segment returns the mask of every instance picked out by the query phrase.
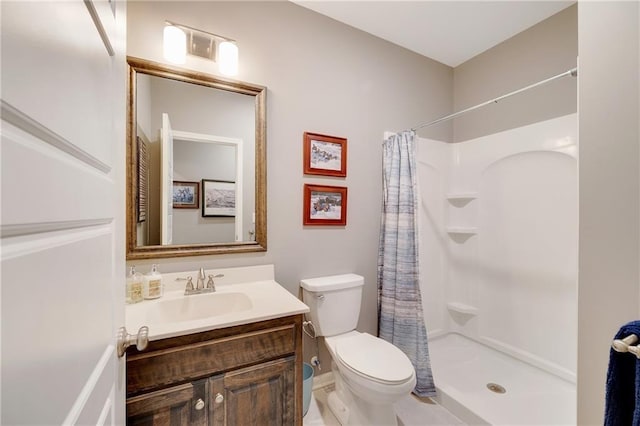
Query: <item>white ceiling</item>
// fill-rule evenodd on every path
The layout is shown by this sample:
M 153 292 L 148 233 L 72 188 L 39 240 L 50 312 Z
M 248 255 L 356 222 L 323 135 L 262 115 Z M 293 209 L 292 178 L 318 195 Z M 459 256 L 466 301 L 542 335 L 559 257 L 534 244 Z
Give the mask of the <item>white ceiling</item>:
M 382 1 L 360 0 L 292 0 L 297 4 L 394 43 L 453 67 L 460 64 L 575 3 L 575 1 L 521 1 L 517 0 L 489 1 L 480 0 L 470 1 L 410 1 L 390 0 Z

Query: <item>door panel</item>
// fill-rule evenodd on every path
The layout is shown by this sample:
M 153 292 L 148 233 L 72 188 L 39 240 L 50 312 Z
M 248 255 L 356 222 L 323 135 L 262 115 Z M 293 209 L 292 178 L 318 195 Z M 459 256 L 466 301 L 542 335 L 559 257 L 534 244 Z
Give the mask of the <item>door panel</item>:
M 13 227 L 47 223 L 54 227 L 53 222 L 85 221 L 92 220 L 104 223 L 110 222 L 114 214 L 115 200 L 113 190 L 113 182 L 110 176 L 79 158 L 64 152 L 39 138 L 21 129 L 30 125 L 29 121 L 21 121 L 19 127 L 3 122 L 2 135 L 2 154 L 3 158 L 2 167 L 2 200 L 17 200 L 17 202 L 2 202 L 2 224 L 5 231 L 9 225 Z M 16 231 L 21 234 L 26 231 Z
M 109 56 L 85 2 L 2 2 L 2 35 L 1 169 L 2 219 L 0 227 L 1 255 L 2 362 L 1 366 L 2 406 L 0 424 L 124 424 L 124 366 L 115 353 L 115 330 L 124 323 L 124 199 L 126 70 L 124 42 L 125 3 L 116 1 L 112 25 L 106 25 L 116 56 Z M 104 12 L 107 0 L 85 0 L 94 3 Z M 100 12 L 101 20 L 110 15 Z
M 4 238 L 2 254 L 2 373 L 3 390 L 2 419 L 18 421 L 22 424 L 51 424 L 54 420 L 61 423 L 68 415 L 72 406 L 77 416 L 83 407 L 74 407 L 75 401 L 93 372 L 102 379 L 104 365 L 96 368 L 104 352 L 113 353 L 113 346 L 105 346 L 105 342 L 111 342 L 111 309 L 101 301 L 111 299 L 111 265 L 104 265 L 98 260 L 112 255 L 112 225 L 106 225 L 88 229 L 80 229 Z M 38 401 L 38 410 L 28 409 L 32 401 Z M 55 404 L 39 403 L 53 399 Z M 8 420 L 2 424 L 15 424 Z
M 113 85 L 114 58 L 109 56 L 86 6 L 82 1 L 57 2 L 19 2 L 2 2 L 2 82 L 2 97 L 4 101 L 26 114 L 39 124 L 68 141 L 74 146 L 105 164 L 113 164 L 113 158 L 109 142 L 113 124 L 113 117 L 119 106 L 109 101 L 114 98 Z M 93 1 L 98 4 L 107 1 Z M 113 44 L 118 47 L 117 38 Z M 119 19 L 124 11 L 120 11 Z

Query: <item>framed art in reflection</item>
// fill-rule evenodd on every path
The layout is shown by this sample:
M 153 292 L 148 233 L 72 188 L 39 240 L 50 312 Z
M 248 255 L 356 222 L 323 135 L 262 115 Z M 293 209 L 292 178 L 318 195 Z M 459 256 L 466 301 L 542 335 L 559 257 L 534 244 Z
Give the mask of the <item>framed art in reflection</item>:
M 236 198 L 236 187 L 235 182 L 214 180 L 202 179 L 202 217 L 235 216 Z
M 194 209 L 199 208 L 199 182 L 173 181 L 173 190 L 172 194 L 173 208 Z

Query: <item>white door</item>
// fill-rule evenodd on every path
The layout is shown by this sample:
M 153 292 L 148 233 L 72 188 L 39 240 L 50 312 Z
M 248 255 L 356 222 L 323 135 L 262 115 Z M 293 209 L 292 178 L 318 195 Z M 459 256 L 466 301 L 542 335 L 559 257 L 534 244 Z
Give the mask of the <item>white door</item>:
M 161 244 L 164 245 L 172 244 L 173 208 L 173 133 L 168 114 L 163 112 L 162 117 L 162 126 L 160 134 L 161 144 Z
M 124 214 L 126 69 L 125 48 L 126 4 L 104 0 L 1 3 L 2 58 L 1 189 L 1 298 L 2 320 L 1 406 L 0 423 L 8 425 L 105 424 L 124 424 L 124 361 L 116 357 L 115 336 L 117 328 L 124 324 L 125 230 Z

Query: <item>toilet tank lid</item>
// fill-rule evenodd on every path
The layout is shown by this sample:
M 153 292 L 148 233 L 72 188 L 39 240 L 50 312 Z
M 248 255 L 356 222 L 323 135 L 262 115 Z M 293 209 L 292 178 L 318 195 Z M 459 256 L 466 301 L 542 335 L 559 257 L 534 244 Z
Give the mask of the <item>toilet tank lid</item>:
M 363 286 L 364 282 L 364 277 L 354 274 L 343 274 L 341 275 L 337 275 L 305 279 L 301 280 L 300 283 L 301 287 L 311 292 L 331 291 L 332 290 L 344 289 L 354 287 Z

